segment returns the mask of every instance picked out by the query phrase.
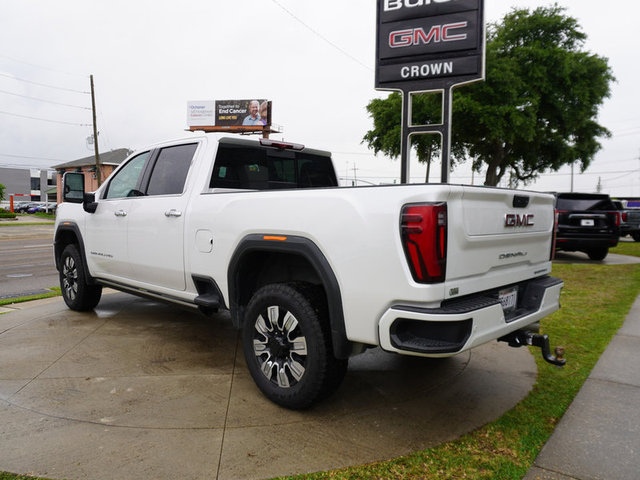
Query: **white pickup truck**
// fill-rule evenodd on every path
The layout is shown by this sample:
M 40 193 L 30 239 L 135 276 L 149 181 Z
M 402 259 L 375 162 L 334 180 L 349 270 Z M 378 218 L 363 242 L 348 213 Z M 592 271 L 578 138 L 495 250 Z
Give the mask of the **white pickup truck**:
M 305 408 L 336 390 L 345 375 L 348 358 L 373 345 L 400 354 L 437 357 L 450 356 L 498 338 L 513 345 L 534 344 L 543 347 L 543 355 L 554 364 L 564 362 L 548 353 L 548 338 L 528 332 L 540 319 L 558 309 L 562 281 L 550 276 L 554 226 L 553 196 L 534 192 L 446 184 L 339 187 L 330 153 L 283 142 L 220 137 L 212 134 L 152 146 L 130 156 L 95 193 L 84 193 L 83 173 L 66 173 L 64 180 L 64 201 L 57 210 L 54 251 L 64 299 L 72 310 L 91 310 L 98 304 L 103 286 L 199 309 L 206 314 L 227 308 L 236 327 L 243 329 L 242 343 L 249 370 L 261 391 L 276 403 L 291 408 Z

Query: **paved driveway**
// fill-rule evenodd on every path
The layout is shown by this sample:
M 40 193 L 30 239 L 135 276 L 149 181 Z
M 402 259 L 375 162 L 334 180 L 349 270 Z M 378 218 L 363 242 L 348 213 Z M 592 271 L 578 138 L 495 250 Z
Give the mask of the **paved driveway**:
M 79 313 L 68 310 L 59 298 L 29 305 L 0 317 L 0 470 L 71 479 L 249 479 L 322 470 L 391 458 L 456 438 L 500 416 L 527 395 L 536 377 L 535 363 L 529 351 L 493 343 L 446 360 L 399 357 L 376 349 L 351 359 L 346 381 L 334 396 L 310 411 L 294 412 L 275 406 L 260 394 L 247 372 L 236 335 L 225 314 L 212 319 L 116 292 L 105 296 L 95 312 Z

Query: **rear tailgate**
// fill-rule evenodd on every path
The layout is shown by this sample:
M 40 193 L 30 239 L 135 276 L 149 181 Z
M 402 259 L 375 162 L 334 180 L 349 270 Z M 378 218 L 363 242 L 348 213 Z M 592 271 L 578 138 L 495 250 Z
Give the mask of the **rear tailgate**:
M 551 273 L 550 259 L 555 218 L 553 196 L 541 193 L 490 188 L 461 186 L 456 195 L 460 201 L 450 201 L 448 214 L 449 223 L 446 287 L 445 298 L 457 297 L 504 286 Z

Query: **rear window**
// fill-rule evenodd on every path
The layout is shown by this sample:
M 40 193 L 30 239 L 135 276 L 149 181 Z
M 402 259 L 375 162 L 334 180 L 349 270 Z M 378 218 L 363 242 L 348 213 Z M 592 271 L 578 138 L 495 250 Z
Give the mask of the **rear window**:
M 210 188 L 226 188 L 259 190 L 324 187 L 337 186 L 337 179 L 329 157 L 288 150 L 284 151 L 256 146 L 225 144 L 221 143 L 218 148 L 215 165 L 210 183 Z
M 610 198 L 606 197 L 558 197 L 557 200 L 556 207 L 558 210 L 577 211 L 602 210 L 617 210 Z

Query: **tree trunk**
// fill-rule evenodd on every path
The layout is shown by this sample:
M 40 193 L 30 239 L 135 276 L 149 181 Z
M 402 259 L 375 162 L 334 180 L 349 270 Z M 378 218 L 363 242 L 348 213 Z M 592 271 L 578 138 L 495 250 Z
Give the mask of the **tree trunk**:
M 485 186 L 497 186 L 505 172 L 505 165 L 503 164 L 504 156 L 504 147 L 500 144 L 495 144 L 494 153 L 487 163 L 487 170 L 485 178 Z
M 429 183 L 430 171 L 431 164 L 432 158 L 432 150 L 433 150 L 431 146 L 429 146 L 427 152 L 427 163 L 426 176 L 425 183 Z

